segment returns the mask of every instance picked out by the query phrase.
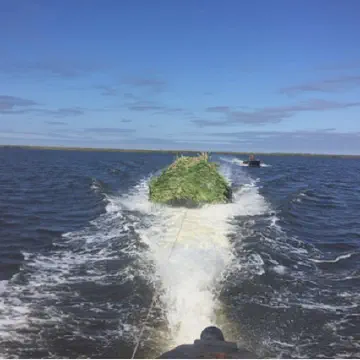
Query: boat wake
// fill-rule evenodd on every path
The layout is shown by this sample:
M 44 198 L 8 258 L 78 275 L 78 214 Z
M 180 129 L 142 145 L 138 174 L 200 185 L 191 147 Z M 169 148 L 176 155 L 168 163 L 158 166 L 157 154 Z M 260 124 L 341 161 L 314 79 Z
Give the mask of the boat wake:
M 92 356 L 105 356 L 109 345 L 117 341 L 117 346 L 127 347 L 129 356 L 149 310 L 152 298 L 156 296 L 157 301 L 148 319 L 142 339 L 142 350 L 148 354 L 155 350 L 159 352 L 170 346 L 191 341 L 198 337 L 202 329 L 210 324 L 220 324 L 217 314 L 221 306 L 217 298 L 219 281 L 233 260 L 233 250 L 228 238 L 234 230 L 231 220 L 234 216 L 260 214 L 267 210 L 267 205 L 258 192 L 256 185 L 251 179 L 234 193 L 234 203 L 204 207 L 196 209 L 172 208 L 153 204 L 148 201 L 148 179 L 144 179 L 127 194 L 113 195 L 105 194 L 106 212 L 83 229 L 67 233 L 49 249 L 40 253 L 23 251 L 24 263 L 19 273 L 1 287 L 0 341 L 4 356 L 49 357 L 65 353 L 81 355 L 91 352 Z M 225 176 L 232 182 L 234 175 L 230 166 L 223 164 L 221 168 Z M 90 185 L 96 193 L 101 189 L 96 181 Z
M 89 183 L 89 188 L 104 199 L 104 212 L 85 227 L 64 234 L 50 246 L 40 251 L 23 251 L 24 261 L 20 270 L 11 280 L 0 282 L 0 344 L 2 357 L 86 357 L 127 358 L 131 356 L 141 330 L 144 326 L 137 357 L 153 357 L 175 345 L 192 342 L 206 326 L 213 324 L 222 328 L 227 339 L 236 341 L 240 338 L 259 353 L 269 356 L 302 357 L 306 354 L 317 354 L 313 344 L 320 340 L 316 334 L 325 333 L 337 346 L 336 354 L 344 352 L 348 343 L 354 344 L 355 335 L 346 335 L 345 326 L 355 326 L 358 315 L 358 294 L 349 288 L 335 293 L 330 285 L 336 282 L 357 284 L 359 273 L 346 271 L 330 273 L 326 270 L 331 266 L 343 267 L 344 263 L 358 260 L 359 253 L 354 251 L 327 258 L 312 245 L 287 234 L 279 225 L 280 220 L 260 192 L 259 184 L 231 159 L 221 162 L 220 170 L 230 182 L 234 191 L 233 203 L 192 209 L 176 208 L 152 204 L 148 200 L 148 178 L 144 179 L 126 193 L 112 194 L 106 192 L 107 187 L 96 180 Z M 310 330 L 308 334 L 299 333 L 296 325 Z
M 119 202 L 129 210 L 142 212 L 151 217 L 151 226 L 137 230 L 141 239 L 150 248 L 146 255 L 148 261 L 154 264 L 156 277 L 159 281 L 160 305 L 164 310 L 163 314 L 169 341 L 168 346 L 191 342 L 198 337 L 202 329 L 210 324 L 219 324 L 216 314 L 221 306 L 218 302 L 216 288 L 217 283 L 221 280 L 224 272 L 233 260 L 233 251 L 228 237 L 234 229 L 230 221 L 235 215 L 255 215 L 260 214 L 267 210 L 267 205 L 262 197 L 258 194 L 256 185 L 248 179 L 248 184 L 244 184 L 234 195 L 234 203 L 207 206 L 197 209 L 174 208 L 150 204 L 147 199 L 147 182 L 143 183 L 140 191 L 121 199 L 111 199 Z M 231 183 L 231 168 L 225 165 L 221 170 Z

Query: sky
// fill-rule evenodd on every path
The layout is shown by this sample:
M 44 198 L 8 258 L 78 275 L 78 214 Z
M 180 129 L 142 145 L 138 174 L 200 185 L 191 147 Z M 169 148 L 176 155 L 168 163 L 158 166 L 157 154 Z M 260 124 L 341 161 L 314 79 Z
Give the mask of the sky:
M 191 150 L 360 154 L 360 0 L 350 0 L 93 0 L 0 0 L 0 144 L 143 149 L 186 149 Z

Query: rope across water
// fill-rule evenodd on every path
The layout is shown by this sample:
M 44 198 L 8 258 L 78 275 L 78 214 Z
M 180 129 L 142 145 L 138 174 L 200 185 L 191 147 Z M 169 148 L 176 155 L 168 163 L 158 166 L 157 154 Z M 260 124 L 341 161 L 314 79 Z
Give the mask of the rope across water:
M 140 332 L 135 345 L 131 359 L 134 359 L 140 345 L 140 344 L 146 324 L 146 323 L 155 304 L 159 291 L 157 290 L 154 294 L 146 317 L 142 324 Z M 187 208 L 184 212 L 179 230 L 173 243 L 168 256 L 167 261 L 167 262 L 170 260 L 171 256 L 180 236 L 186 218 L 188 214 L 188 210 Z M 224 282 L 220 287 L 217 292 L 217 294 L 221 294 L 222 291 L 225 284 Z M 212 238 L 210 237 L 209 239 L 211 242 L 214 249 L 215 251 L 216 249 L 216 245 Z
M 140 344 L 141 340 L 146 324 L 146 323 L 155 304 L 158 293 L 158 291 L 155 291 L 154 295 L 153 295 L 151 303 L 145 319 L 141 327 L 141 329 L 137 340 L 135 345 L 131 359 L 134 359 L 135 356 Z M 169 261 L 171 257 L 173 251 L 178 240 L 183 227 L 184 222 L 188 212 L 188 210 L 186 209 L 182 218 L 181 224 L 179 230 L 171 248 L 168 256 L 167 261 Z

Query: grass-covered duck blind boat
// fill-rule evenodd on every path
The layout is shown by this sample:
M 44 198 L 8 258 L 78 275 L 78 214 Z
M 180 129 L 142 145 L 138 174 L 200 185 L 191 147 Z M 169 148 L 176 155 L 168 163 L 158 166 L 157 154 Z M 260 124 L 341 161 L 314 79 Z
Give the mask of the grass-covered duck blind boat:
M 207 153 L 203 153 L 198 156 L 180 156 L 158 176 L 151 179 L 149 186 L 149 197 L 152 202 L 178 206 L 199 206 L 205 204 L 227 203 L 231 201 L 231 188 L 227 181 L 218 170 L 219 164 L 210 161 Z

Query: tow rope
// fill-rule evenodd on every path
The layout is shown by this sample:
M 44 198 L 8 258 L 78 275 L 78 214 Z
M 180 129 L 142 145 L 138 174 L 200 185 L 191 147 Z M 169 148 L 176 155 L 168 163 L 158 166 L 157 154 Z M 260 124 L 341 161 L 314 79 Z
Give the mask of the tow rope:
M 140 344 L 141 340 L 146 324 L 147 321 L 154 306 L 155 305 L 157 296 L 160 290 L 156 290 L 152 298 L 152 300 L 146 317 L 142 324 L 140 332 L 135 345 L 131 359 L 134 359 L 135 356 Z M 181 224 L 179 230 L 171 248 L 167 259 L 167 263 L 170 259 L 173 251 L 181 233 L 186 216 L 188 212 L 188 209 L 186 209 L 182 218 Z

